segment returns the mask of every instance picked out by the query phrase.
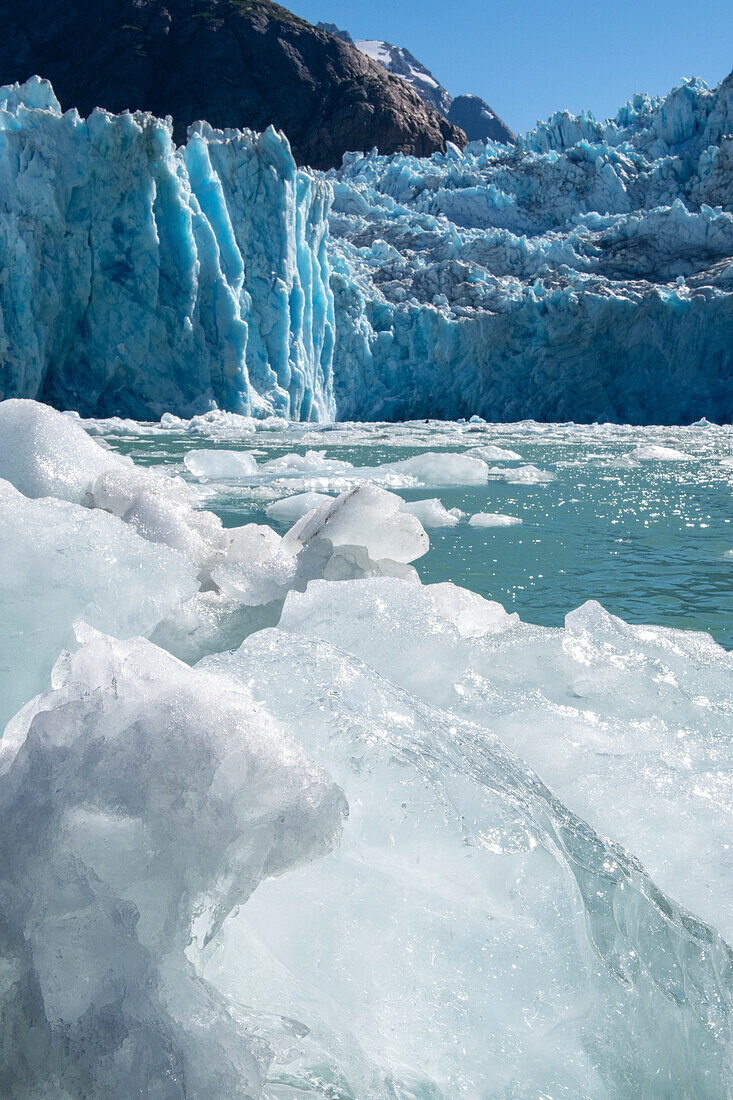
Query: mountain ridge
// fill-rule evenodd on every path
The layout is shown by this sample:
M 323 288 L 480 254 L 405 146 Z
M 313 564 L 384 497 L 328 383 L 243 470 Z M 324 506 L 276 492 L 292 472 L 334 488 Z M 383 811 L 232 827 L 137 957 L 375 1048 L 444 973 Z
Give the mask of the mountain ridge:
M 517 140 L 515 134 L 487 103 L 477 96 L 465 92 L 454 98 L 436 78 L 433 73 L 406 48 L 378 39 L 354 39 L 349 32 L 332 23 L 318 22 L 317 27 L 354 46 L 389 72 L 405 81 L 431 107 L 464 132 L 469 140 L 490 140 L 512 145 Z
M 0 0 L 0 11 L 4 32 L 0 47 L 0 84 L 22 83 L 35 74 L 51 80 L 63 108 L 77 107 L 83 116 L 100 106 L 116 113 L 135 109 L 173 118 L 175 140 L 181 145 L 191 124 L 204 119 L 219 129 L 244 128 L 262 131 L 272 124 L 288 136 L 297 164 L 323 169 L 340 165 L 344 152 L 378 150 L 383 153 L 402 152 L 422 156 L 445 150 L 448 140 L 462 147 L 466 139 L 462 132 L 426 105 L 412 89 L 348 43 L 318 29 L 271 0 L 68 0 L 61 6 L 50 0 L 29 0 L 21 6 L 14 0 Z

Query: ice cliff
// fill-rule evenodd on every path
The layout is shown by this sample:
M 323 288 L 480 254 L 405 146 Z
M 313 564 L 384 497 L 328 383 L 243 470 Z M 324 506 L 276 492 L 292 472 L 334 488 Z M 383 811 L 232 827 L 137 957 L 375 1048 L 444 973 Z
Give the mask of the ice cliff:
M 515 148 L 476 143 L 425 162 L 411 158 L 349 157 L 332 179 L 336 198 L 330 223 L 336 300 L 336 394 L 339 417 L 400 419 L 425 416 L 456 417 L 477 414 L 496 420 L 522 419 L 686 423 L 705 415 L 714 420 L 731 420 L 733 404 L 733 76 L 712 91 L 698 81 L 687 82 L 662 101 L 636 96 L 611 123 L 601 125 L 590 116 L 557 115 Z
M 480 142 L 428 158 L 352 154 L 327 175 L 296 169 L 286 140 L 271 130 L 262 135 L 194 126 L 185 147 L 175 149 L 168 125 L 149 116 L 61 113 L 49 85 L 37 80 L 2 90 L 0 120 L 1 394 L 38 398 L 87 413 L 157 417 L 165 411 L 188 415 L 214 404 L 227 410 L 305 419 L 459 417 L 477 413 L 489 419 L 614 420 L 635 423 L 733 419 L 733 75 L 715 89 L 689 80 L 663 99 L 635 96 L 610 123 L 559 113 L 513 147 Z
M 214 131 L 204 124 L 193 128 L 185 148 L 174 147 L 170 124 L 144 114 L 114 116 L 99 110 L 83 121 L 75 111 L 62 114 L 48 82 L 36 80 L 0 91 L 0 185 L 3 197 L 0 218 L 0 337 L 3 396 L 40 397 L 51 403 L 89 413 L 114 411 L 140 417 L 158 417 L 166 411 L 202 411 L 214 404 L 232 410 L 309 420 L 334 416 L 331 379 L 334 326 L 325 237 L 330 188 L 320 179 L 296 169 L 287 140 L 271 129 L 262 134 Z

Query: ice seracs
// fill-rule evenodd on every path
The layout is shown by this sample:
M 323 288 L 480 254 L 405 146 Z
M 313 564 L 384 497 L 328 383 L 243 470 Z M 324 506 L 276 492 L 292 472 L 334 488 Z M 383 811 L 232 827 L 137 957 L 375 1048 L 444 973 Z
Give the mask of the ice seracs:
M 83 121 L 74 110 L 62 115 L 49 86 L 33 82 L 7 90 L 0 120 L 0 173 L 6 210 L 0 224 L 0 263 L 14 274 L 0 287 L 0 331 L 5 342 L 0 397 L 36 397 L 92 415 L 152 416 L 201 413 L 216 405 L 231 412 L 309 420 L 332 418 L 333 307 L 326 243 L 330 188 L 320 179 L 296 169 L 286 138 L 270 129 L 263 134 L 215 131 L 203 124 L 193 128 L 185 148 L 174 147 L 170 124 L 141 113 L 115 116 L 99 110 Z
M 421 158 L 347 154 L 341 167 L 324 175 L 296 168 L 286 140 L 271 129 L 260 135 L 194 126 L 184 147 L 175 148 L 168 125 L 147 115 L 62 114 L 50 87 L 37 80 L 0 92 L 0 174 L 6 211 L 0 220 L 0 262 L 9 275 L 0 286 L 0 333 L 5 347 L 0 396 L 37 398 L 90 415 L 205 417 L 215 406 L 232 416 L 309 420 L 447 418 L 644 423 L 733 420 L 730 377 L 733 316 L 732 75 L 714 89 L 690 80 L 661 100 L 637 95 L 610 121 L 559 113 L 512 147 L 487 141 Z

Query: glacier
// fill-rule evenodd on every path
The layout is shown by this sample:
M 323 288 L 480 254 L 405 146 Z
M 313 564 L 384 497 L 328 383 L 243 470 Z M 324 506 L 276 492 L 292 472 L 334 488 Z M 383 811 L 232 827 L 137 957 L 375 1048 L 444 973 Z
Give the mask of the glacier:
M 286 140 L 271 129 L 263 134 L 215 132 L 204 124 L 194 128 L 184 149 L 174 147 L 171 123 L 142 114 L 114 116 L 99 110 L 83 121 L 75 110 L 62 114 L 49 83 L 37 79 L 0 90 L 0 178 L 4 202 L 0 223 L 0 331 L 2 396 L 36 398 L 89 415 L 113 413 L 145 419 L 172 412 L 190 415 L 216 406 L 244 414 L 275 415 L 301 420 L 332 418 L 333 297 L 329 289 L 325 237 L 330 188 L 315 176 L 297 171 Z
M 164 413 L 188 417 L 217 408 L 237 414 L 311 421 L 483 417 L 496 422 L 524 419 L 652 423 L 729 422 L 733 408 L 733 73 L 715 89 L 690 79 L 662 99 L 635 95 L 610 122 L 561 112 L 511 146 L 478 142 L 426 158 L 351 154 L 327 174 L 296 168 L 284 136 L 192 127 L 186 146 L 175 148 L 169 123 L 144 114 L 62 113 L 48 82 L 36 79 L 0 90 L 0 396 L 37 399 L 87 415 L 159 419 Z

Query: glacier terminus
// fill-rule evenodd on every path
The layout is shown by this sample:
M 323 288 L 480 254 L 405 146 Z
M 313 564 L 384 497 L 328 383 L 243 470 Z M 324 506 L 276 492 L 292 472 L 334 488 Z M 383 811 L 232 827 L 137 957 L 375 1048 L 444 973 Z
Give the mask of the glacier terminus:
M 49 84 L 39 78 L 0 91 L 0 298 L 1 396 L 37 399 L 87 415 L 158 419 L 165 413 L 189 416 L 214 408 L 249 415 L 316 421 L 428 417 L 677 423 L 733 419 L 733 75 L 714 89 L 690 79 L 661 100 L 636 94 L 609 123 L 561 112 L 511 146 L 479 141 L 426 158 L 349 154 L 342 167 L 323 173 L 296 167 L 286 139 L 276 132 L 220 131 L 196 123 L 183 147 L 174 146 L 170 123 L 148 115 L 62 112 Z

